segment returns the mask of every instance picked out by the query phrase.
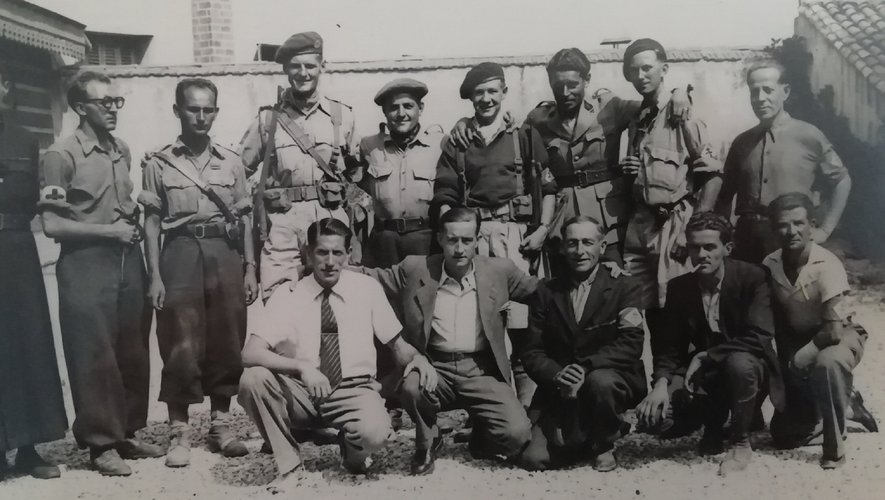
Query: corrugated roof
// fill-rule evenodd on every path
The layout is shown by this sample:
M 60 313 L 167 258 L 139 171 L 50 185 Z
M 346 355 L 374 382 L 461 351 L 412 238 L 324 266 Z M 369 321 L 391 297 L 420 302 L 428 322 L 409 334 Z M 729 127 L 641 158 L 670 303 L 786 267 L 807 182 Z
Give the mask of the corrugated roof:
M 493 61 L 506 66 L 539 66 L 546 65 L 552 54 L 547 55 L 468 58 L 404 59 L 376 61 L 329 61 L 326 69 L 332 73 L 375 72 L 394 72 L 467 68 L 483 61 Z M 214 76 L 260 74 L 280 74 L 280 65 L 270 62 L 250 62 L 245 63 L 177 66 L 114 66 L 92 67 L 100 70 L 112 77 L 151 76 L 178 76 L 203 75 Z M 705 48 L 703 49 L 680 49 L 668 50 L 668 58 L 670 62 L 729 61 L 739 61 L 760 57 L 765 54 L 759 48 Z M 622 62 L 623 50 L 596 50 L 585 52 L 592 63 Z
M 816 0 L 800 4 L 799 13 L 810 21 L 813 26 L 825 36 L 842 55 L 850 62 L 881 92 L 885 92 L 885 0 L 838 1 L 834 0 Z

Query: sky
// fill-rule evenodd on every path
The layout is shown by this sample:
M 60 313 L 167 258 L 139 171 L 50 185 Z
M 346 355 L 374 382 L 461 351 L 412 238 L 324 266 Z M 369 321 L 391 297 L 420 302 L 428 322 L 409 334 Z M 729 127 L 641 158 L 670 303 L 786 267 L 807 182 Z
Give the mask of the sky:
M 408 57 L 442 57 L 549 54 L 565 46 L 575 46 L 587 50 L 597 47 L 604 38 L 617 37 L 633 38 L 652 36 L 668 47 L 755 47 L 767 45 L 771 39 L 791 36 L 799 0 L 370 0 L 233 0 L 235 57 L 238 62 L 252 61 L 257 43 L 280 43 L 292 33 L 310 30 L 321 32 L 326 42 L 326 58 L 335 61 L 381 60 Z M 190 0 L 28 0 L 88 25 L 87 30 L 154 35 L 149 64 L 183 64 L 191 62 Z

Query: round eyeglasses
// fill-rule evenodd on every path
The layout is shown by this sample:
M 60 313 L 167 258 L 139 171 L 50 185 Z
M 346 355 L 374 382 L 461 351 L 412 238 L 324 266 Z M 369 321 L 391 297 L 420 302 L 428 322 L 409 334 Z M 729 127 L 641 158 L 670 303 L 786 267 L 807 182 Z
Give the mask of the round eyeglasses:
M 86 99 L 85 102 L 94 103 L 98 104 L 108 110 L 116 109 L 120 109 L 124 106 L 125 102 L 125 98 L 121 97 L 114 97 L 109 96 L 102 98 L 90 99 Z

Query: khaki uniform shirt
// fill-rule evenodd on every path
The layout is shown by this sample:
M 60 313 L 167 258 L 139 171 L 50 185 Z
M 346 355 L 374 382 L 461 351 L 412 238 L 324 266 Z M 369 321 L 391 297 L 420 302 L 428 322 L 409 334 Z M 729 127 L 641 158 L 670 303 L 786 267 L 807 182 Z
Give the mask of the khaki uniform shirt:
M 143 189 L 137 200 L 147 208 L 161 213 L 162 229 L 166 231 L 190 223 L 204 223 L 225 222 L 224 216 L 219 207 L 209 199 L 199 187 L 178 170 L 157 157 L 148 155 L 143 163 Z M 211 141 L 201 156 L 194 156 L 186 145 L 179 139 L 173 144 L 167 145 L 158 151 L 180 169 L 197 174 L 221 199 L 235 215 L 247 213 L 251 207 L 251 199 L 247 194 L 244 168 L 237 153 Z

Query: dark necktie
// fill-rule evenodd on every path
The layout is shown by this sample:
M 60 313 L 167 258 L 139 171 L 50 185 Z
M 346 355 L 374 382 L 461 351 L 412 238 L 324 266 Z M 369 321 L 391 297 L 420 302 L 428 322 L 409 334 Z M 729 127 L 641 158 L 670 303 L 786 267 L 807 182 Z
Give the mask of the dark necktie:
M 342 376 L 341 367 L 338 327 L 334 312 L 331 307 L 329 300 L 331 290 L 327 289 L 322 292 L 321 309 L 321 333 L 320 356 L 320 370 L 328 379 L 333 390 L 340 384 Z

